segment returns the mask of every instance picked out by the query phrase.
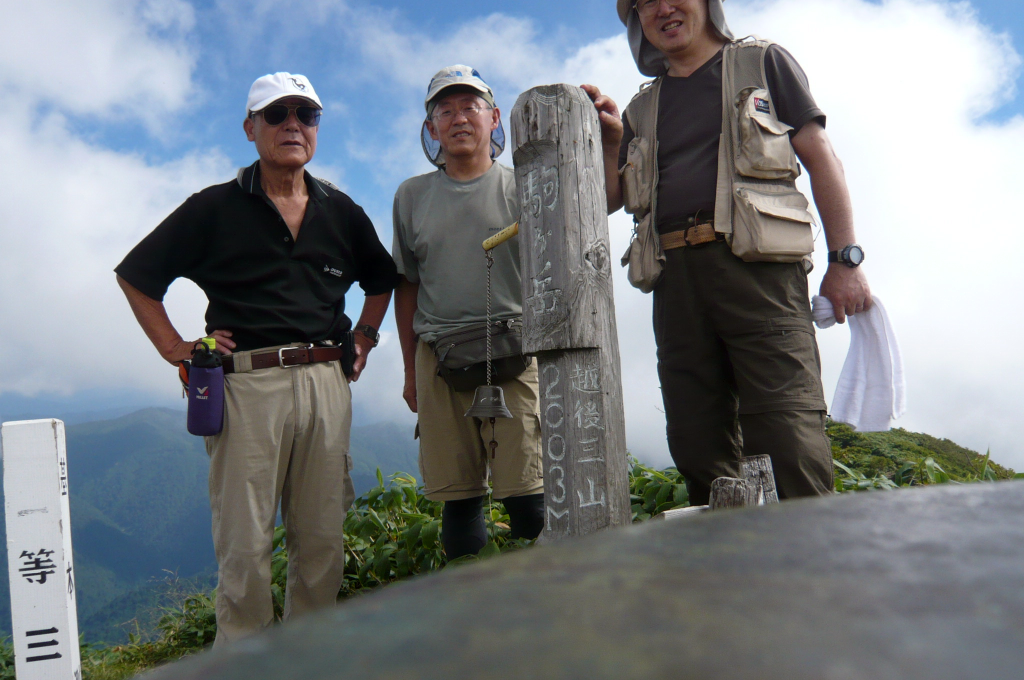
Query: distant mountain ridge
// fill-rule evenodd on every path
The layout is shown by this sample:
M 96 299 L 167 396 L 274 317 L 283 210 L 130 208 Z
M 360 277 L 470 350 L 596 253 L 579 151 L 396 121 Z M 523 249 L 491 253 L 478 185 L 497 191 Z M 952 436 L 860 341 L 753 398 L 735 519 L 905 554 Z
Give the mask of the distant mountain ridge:
M 126 635 L 119 625 L 157 606 L 170 575 L 210 583 L 216 568 L 211 536 L 208 497 L 208 458 L 202 438 L 187 434 L 184 411 L 165 408 L 148 408 L 112 419 L 66 425 L 73 540 L 78 581 L 80 627 L 87 641 L 119 642 Z M 410 429 L 390 422 L 354 427 L 352 431 L 353 482 L 359 494 L 376 485 L 377 466 L 387 475 L 400 471 L 417 475 L 417 448 Z M 5 573 L 0 586 L 0 630 L 10 630 L 8 581 Z M 6 547 L 5 528 L 0 525 Z

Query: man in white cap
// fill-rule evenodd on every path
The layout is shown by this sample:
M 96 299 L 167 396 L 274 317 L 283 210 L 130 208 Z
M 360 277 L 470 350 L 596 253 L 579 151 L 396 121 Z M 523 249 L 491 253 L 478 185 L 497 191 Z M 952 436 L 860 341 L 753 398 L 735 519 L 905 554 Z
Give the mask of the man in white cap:
M 598 108 L 602 126 L 609 212 L 623 206 L 634 215 L 637 233 L 632 255 L 644 254 L 644 235 L 650 235 L 648 258 L 635 258 L 638 286 L 654 292 L 654 323 L 670 453 L 687 480 L 691 504 L 707 503 L 711 481 L 720 476 L 737 476 L 740 457 L 770 454 L 781 498 L 829 494 L 832 489 L 831 445 L 825 433 L 826 412 L 806 278 L 813 241 L 813 217 L 795 183 L 802 163 L 809 173 L 830 252 L 820 294 L 832 301 L 838 322 L 871 306 L 870 289 L 860 268 L 864 252 L 855 241 L 851 202 L 841 165 L 824 130 L 825 117 L 810 94 L 806 76 L 791 55 L 777 44 L 756 40 L 735 41 L 725 21 L 722 0 L 616 0 L 639 71 L 656 79 L 641 90 L 620 120 L 616 104 L 592 86 L 585 86 Z
M 405 363 L 404 399 L 418 416 L 421 473 L 427 497 L 445 502 L 442 517 L 442 541 L 449 560 L 478 552 L 488 541 L 482 508 L 491 481 L 494 498 L 502 499 L 509 514 L 512 538 L 534 538 L 542 531 L 544 515 L 537 364 L 521 355 L 521 341 L 494 364 L 495 383 L 502 387 L 512 419 L 498 418 L 495 427 L 496 451 L 490 452 L 491 427 L 488 422 L 465 416 L 473 401 L 474 389 L 487 380 L 483 363 L 449 369 L 454 357 L 480 342 L 465 344 L 463 338 L 480 338 L 487 312 L 488 272 L 481 243 L 518 220 L 519 211 L 514 170 L 493 160 L 503 150 L 504 134 L 492 91 L 472 66 L 456 65 L 440 70 L 431 81 L 426 98 L 426 119 L 420 132 L 425 153 L 438 170 L 404 181 L 395 196 L 393 256 L 401 276 L 395 295 L 396 320 Z M 493 250 L 491 317 L 505 332 L 494 343 L 503 347 L 521 331 L 522 301 L 518 244 L 515 239 Z
M 206 332 L 224 355 L 225 411 L 222 433 L 207 438 L 214 545 L 219 567 L 216 607 L 218 646 L 271 625 L 275 616 L 270 588 L 272 540 L 279 502 L 287 533 L 289 567 L 284 619 L 335 603 L 344 576 L 343 521 L 354 495 L 349 474 L 350 380 L 357 380 L 374 345 L 397 278 L 394 264 L 362 209 L 336 187 L 304 170 L 315 153 L 322 105 L 310 82 L 301 75 L 277 73 L 256 79 L 249 93 L 244 128 L 260 159 L 239 171 L 236 179 L 194 194 L 130 252 L 115 272 L 141 326 L 165 360 L 175 365 L 188 359 L 196 342 L 185 341 L 168 320 L 162 301 L 169 284 L 178 277 L 190 278 L 209 298 Z M 367 294 L 357 328 L 345 314 L 345 293 L 357 281 Z

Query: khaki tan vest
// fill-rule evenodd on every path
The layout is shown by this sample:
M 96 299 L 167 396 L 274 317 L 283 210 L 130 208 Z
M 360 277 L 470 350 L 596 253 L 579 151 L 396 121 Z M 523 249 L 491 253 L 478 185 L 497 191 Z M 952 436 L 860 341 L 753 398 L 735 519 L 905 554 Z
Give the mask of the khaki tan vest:
M 815 222 L 805 196 L 796 189 L 795 180 L 802 173 L 788 135 L 792 128 L 778 120 L 772 96 L 768 90 L 763 59 L 772 42 L 746 38 L 726 45 L 723 55 L 723 115 L 715 211 L 715 230 L 724 234 L 734 253 L 745 261 L 794 262 L 804 260 L 807 265 L 813 248 L 813 226 Z M 644 85 L 624 112 L 635 135 L 628 148 L 626 165 L 620 169 L 625 210 L 634 215 L 636 236 L 623 261 L 630 263 L 630 282 L 643 290 L 655 286 L 664 257 L 655 234 L 658 174 L 657 163 L 657 126 L 659 97 L 662 77 Z M 649 240 L 654 247 L 648 257 L 638 257 L 645 248 Z M 634 277 L 634 264 L 639 268 Z

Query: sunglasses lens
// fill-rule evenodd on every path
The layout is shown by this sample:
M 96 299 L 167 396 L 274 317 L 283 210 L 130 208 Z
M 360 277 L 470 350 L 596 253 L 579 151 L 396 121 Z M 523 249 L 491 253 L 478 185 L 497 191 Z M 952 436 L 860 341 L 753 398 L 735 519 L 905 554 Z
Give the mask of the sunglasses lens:
M 291 109 L 287 106 L 283 105 L 273 105 L 266 107 L 263 111 L 264 121 L 271 126 L 276 126 L 281 124 L 286 120 Z M 321 110 L 315 107 L 301 106 L 295 108 L 297 120 L 303 125 L 309 127 L 316 127 L 320 120 L 321 114 Z
M 282 105 L 272 105 L 265 108 L 263 112 L 264 121 L 269 125 L 274 126 L 279 125 L 286 120 L 289 111 L 287 107 Z
M 296 111 L 296 115 L 300 123 L 308 127 L 316 127 L 320 120 L 321 114 L 321 110 L 313 107 L 299 107 Z

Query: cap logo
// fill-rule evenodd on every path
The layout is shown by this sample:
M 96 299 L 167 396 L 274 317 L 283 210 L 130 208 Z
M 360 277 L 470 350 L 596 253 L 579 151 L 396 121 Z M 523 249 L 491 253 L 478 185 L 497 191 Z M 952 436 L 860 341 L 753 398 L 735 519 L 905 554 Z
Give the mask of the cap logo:
M 306 85 L 302 82 L 296 78 L 292 77 L 289 79 L 298 90 L 305 92 L 306 90 Z
M 770 114 L 770 102 L 766 99 L 758 98 L 754 98 L 755 110 L 762 113 Z

